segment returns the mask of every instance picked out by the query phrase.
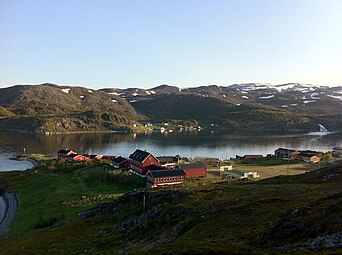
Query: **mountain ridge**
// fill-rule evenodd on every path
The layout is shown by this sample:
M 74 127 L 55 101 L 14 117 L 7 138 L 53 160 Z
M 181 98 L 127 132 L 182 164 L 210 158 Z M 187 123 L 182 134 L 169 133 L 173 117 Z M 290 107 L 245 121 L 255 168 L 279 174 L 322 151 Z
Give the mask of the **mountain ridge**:
M 341 125 L 340 117 L 342 110 L 342 87 L 332 87 L 291 83 L 277 85 L 256 83 L 235 84 L 228 86 L 211 85 L 188 88 L 181 88 L 164 84 L 149 89 L 135 88 L 107 88 L 96 90 L 78 86 L 59 86 L 55 84 L 46 83 L 38 85 L 18 85 L 0 89 L 0 130 L 21 131 L 31 133 L 61 133 L 65 132 L 106 131 L 130 130 L 134 124 L 149 121 L 153 122 L 195 120 L 202 126 L 208 126 L 213 123 L 222 128 L 234 128 L 295 129 L 316 130 L 317 124 L 323 121 L 332 130 L 338 129 Z

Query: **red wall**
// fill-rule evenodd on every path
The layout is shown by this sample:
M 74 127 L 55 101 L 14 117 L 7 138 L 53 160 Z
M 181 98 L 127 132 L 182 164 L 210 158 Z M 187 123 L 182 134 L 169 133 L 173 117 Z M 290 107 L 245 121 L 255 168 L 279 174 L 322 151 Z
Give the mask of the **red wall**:
M 183 170 L 186 174 L 186 178 L 198 178 L 207 176 L 207 169 L 205 168 L 194 168 L 192 169 L 183 169 Z
M 142 171 L 138 174 L 145 175 L 146 175 L 148 168 L 152 165 L 160 166 L 160 163 L 151 155 L 146 158 L 142 165 L 139 165 L 134 162 L 130 160 L 130 163 L 128 164 L 134 165 L 136 167 L 140 168 Z M 131 169 L 134 171 L 135 171 L 135 169 Z

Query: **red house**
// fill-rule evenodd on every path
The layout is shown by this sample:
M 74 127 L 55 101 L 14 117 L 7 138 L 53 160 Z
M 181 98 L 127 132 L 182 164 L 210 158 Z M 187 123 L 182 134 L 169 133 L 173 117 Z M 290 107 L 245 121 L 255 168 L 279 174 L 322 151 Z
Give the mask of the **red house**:
M 185 182 L 185 172 L 181 169 L 162 169 L 164 168 L 157 169 L 153 168 L 156 170 L 149 169 L 146 175 L 147 177 L 147 185 L 152 188 L 155 187 L 167 185 L 171 185 L 180 184 L 184 182 Z
M 129 167 L 133 173 L 137 174 L 141 176 L 146 176 L 147 171 L 149 167 L 153 165 L 157 166 L 161 166 L 159 160 L 150 153 L 148 152 L 137 149 L 134 153 L 129 156 Z
M 179 164 L 175 167 L 178 169 L 182 169 L 185 172 L 186 176 L 186 178 L 199 178 L 206 177 L 207 175 L 207 167 L 205 164 L 201 164 L 200 163 L 196 164 Z
M 75 161 L 85 161 L 90 159 L 89 156 L 80 155 L 76 154 L 70 154 L 67 158 L 67 159 Z

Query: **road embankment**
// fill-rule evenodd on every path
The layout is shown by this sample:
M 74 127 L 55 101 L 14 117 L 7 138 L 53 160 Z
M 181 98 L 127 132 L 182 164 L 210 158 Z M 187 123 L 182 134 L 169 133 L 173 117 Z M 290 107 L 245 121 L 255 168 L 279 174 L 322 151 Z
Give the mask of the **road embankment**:
M 0 204 L 1 202 L 0 209 L 3 211 L 0 215 L 0 236 L 2 236 L 6 234 L 9 230 L 15 218 L 19 202 L 17 195 L 14 193 L 9 192 L 5 192 L 0 198 Z

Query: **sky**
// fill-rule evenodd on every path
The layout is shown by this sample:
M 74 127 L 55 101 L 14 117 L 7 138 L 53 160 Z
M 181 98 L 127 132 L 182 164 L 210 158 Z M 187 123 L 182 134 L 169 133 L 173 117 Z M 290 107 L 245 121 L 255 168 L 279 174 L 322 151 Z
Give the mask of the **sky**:
M 332 86 L 342 85 L 342 0 L 336 0 L 160 0 L 48 0 L 0 0 L 0 88 L 18 84 L 39 84 L 48 82 L 63 85 L 78 85 L 92 88 L 115 87 L 125 88 L 130 87 L 149 88 L 163 84 L 185 87 L 214 84 L 226 86 L 231 84 L 253 82 L 278 84 L 292 82 Z

